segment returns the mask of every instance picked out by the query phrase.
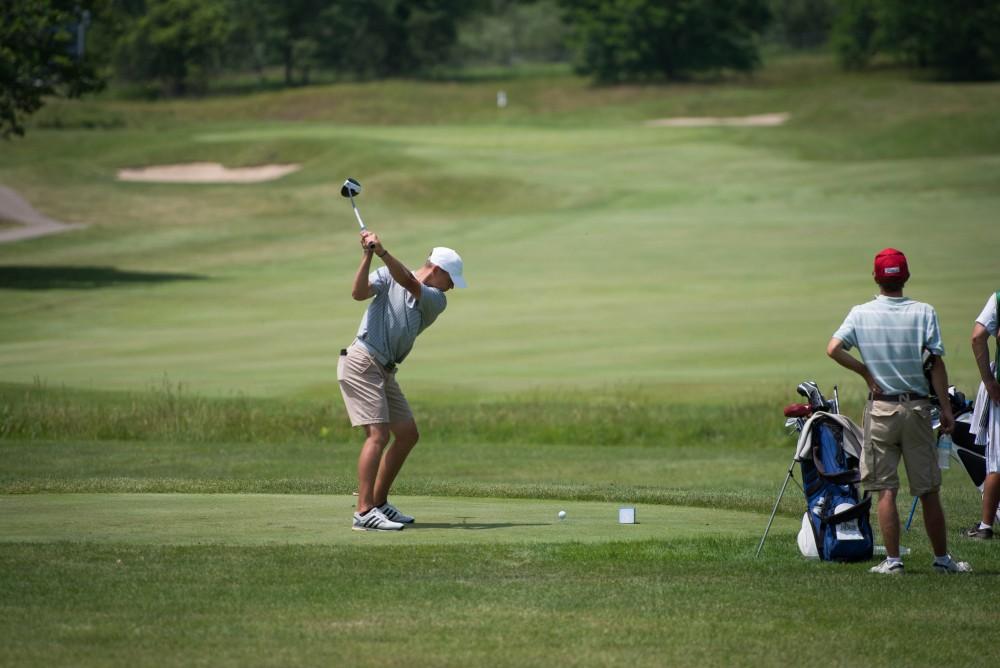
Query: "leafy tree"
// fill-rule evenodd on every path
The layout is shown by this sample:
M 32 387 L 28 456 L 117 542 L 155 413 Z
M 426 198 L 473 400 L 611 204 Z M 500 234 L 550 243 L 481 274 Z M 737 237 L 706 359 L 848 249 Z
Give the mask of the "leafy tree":
M 232 27 L 227 15 L 226 6 L 221 0 L 149 0 L 144 14 L 132 21 L 118 45 L 119 72 L 131 81 L 158 81 L 165 94 L 180 95 L 195 90 L 204 90 L 211 72 L 218 66 Z
M 724 70 L 751 71 L 761 64 L 757 47 L 761 31 L 767 26 L 770 16 L 766 0 L 561 0 L 572 29 L 571 41 L 577 48 L 577 69 L 603 82 L 652 77 L 684 78 L 695 72 Z
M 263 84 L 265 68 L 271 61 L 272 46 L 278 41 L 275 37 L 276 29 L 271 20 L 273 11 L 269 3 L 258 0 L 228 0 L 228 10 L 231 22 L 231 29 L 223 60 L 226 65 L 238 70 L 249 68 L 257 74 L 259 81 Z
M 40 109 L 45 96 L 74 97 L 101 89 L 104 83 L 97 71 L 96 64 L 83 47 L 83 36 L 88 18 L 93 18 L 101 7 L 98 3 L 79 0 L 2 0 L 0 19 L 0 136 L 7 140 L 13 135 L 23 136 L 26 117 Z
M 884 36 L 888 48 L 900 55 L 903 59 L 920 67 L 934 68 L 949 79 L 964 80 L 992 79 L 1000 76 L 1000 0 L 886 0 Z
M 510 65 L 520 60 L 539 62 L 551 62 L 565 60 L 567 55 L 566 38 L 567 29 L 557 0 L 492 0 L 484 10 L 470 14 L 459 26 L 458 46 L 461 60 L 483 63 Z
M 828 38 L 834 17 L 836 0 L 772 0 L 771 7 L 774 34 L 782 42 L 794 48 L 812 48 L 825 44 Z
M 353 78 L 364 78 L 414 75 L 447 61 L 458 38 L 457 22 L 463 17 L 480 8 L 479 2 L 467 0 L 370 0 L 360 3 L 343 0 L 329 0 L 317 23 L 318 61 L 325 66 L 334 68 Z
M 834 48 L 842 67 L 846 69 L 859 69 L 866 66 L 878 51 L 881 34 L 879 27 L 883 17 L 877 0 L 841 0 L 841 4 L 832 29 L 832 39 Z
M 994 79 L 1000 77 L 1000 0 L 845 0 L 841 5 L 834 27 L 835 41 L 841 62 L 846 67 L 865 66 L 876 53 L 881 52 L 896 56 L 917 67 L 934 69 L 947 78 L 957 80 Z
M 279 62 L 284 66 L 284 77 L 286 85 L 295 84 L 295 72 L 299 71 L 299 80 L 303 83 L 308 83 L 309 71 L 315 64 L 315 55 L 319 50 L 318 37 L 321 26 L 320 17 L 326 7 L 334 4 L 334 0 L 259 0 L 257 10 L 259 16 L 265 23 L 259 33 L 266 41 L 268 49 L 278 55 Z M 248 6 L 255 5 L 251 1 Z

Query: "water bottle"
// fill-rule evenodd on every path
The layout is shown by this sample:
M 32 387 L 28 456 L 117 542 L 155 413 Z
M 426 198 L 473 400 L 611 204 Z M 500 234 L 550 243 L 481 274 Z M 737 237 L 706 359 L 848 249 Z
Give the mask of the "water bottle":
M 885 546 L 881 545 L 875 545 L 872 552 L 876 555 L 888 555 Z M 909 555 L 911 552 L 910 548 L 901 546 L 899 548 L 899 556 L 901 557 Z
M 952 450 L 952 440 L 950 434 L 942 434 L 939 438 L 937 443 L 938 463 L 940 469 L 946 469 L 950 468 L 950 457 Z

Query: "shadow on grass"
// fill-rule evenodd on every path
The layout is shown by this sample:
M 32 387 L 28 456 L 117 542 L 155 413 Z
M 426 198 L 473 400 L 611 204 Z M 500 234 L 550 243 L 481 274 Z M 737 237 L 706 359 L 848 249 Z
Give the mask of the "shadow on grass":
M 139 284 L 152 284 L 191 280 L 205 280 L 209 277 L 195 274 L 134 271 L 125 271 L 110 267 L 76 266 L 29 266 L 8 265 L 0 267 L 0 289 L 15 290 L 88 289 L 94 289 Z
M 447 529 L 480 530 L 499 529 L 519 527 L 549 526 L 551 523 L 497 523 L 465 522 L 458 523 L 415 523 L 406 527 L 408 529 Z

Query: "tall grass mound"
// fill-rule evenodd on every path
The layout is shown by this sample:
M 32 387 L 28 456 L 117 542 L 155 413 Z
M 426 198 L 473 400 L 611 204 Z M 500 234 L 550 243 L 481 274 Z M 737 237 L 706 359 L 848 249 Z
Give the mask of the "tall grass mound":
M 356 440 L 338 397 L 335 401 L 200 396 L 181 385 L 166 383 L 158 387 L 136 392 L 99 392 L 34 385 L 0 384 L 0 440 L 171 441 L 190 443 L 288 443 Z M 469 442 L 503 444 L 579 445 L 691 447 L 776 445 L 785 442 L 773 402 L 761 399 L 714 405 L 660 403 L 657 399 L 638 399 L 624 388 L 602 393 L 542 392 L 477 399 L 415 400 L 413 404 L 426 439 L 444 442 Z

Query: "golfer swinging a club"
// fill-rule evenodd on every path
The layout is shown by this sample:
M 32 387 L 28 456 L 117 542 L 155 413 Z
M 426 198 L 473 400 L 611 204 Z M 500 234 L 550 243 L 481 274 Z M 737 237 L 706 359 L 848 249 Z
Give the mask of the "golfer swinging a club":
M 400 530 L 415 519 L 402 513 L 387 500 L 390 488 L 419 437 L 415 419 L 395 377 L 397 366 L 407 357 L 417 337 L 445 310 L 447 303 L 445 292 L 454 287 L 465 288 L 462 259 L 453 249 L 435 247 L 422 267 L 413 273 L 383 247 L 377 234 L 364 229 L 361 234 L 362 260 L 353 281 L 352 295 L 355 300 L 363 301 L 374 297 L 362 319 L 354 343 L 340 354 L 337 377 L 352 426 L 364 428 L 366 437 L 358 462 L 358 498 L 352 529 L 384 531 Z M 369 274 L 373 254 L 381 259 L 385 266 Z

